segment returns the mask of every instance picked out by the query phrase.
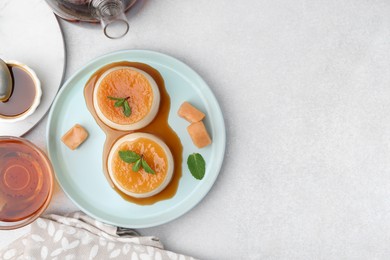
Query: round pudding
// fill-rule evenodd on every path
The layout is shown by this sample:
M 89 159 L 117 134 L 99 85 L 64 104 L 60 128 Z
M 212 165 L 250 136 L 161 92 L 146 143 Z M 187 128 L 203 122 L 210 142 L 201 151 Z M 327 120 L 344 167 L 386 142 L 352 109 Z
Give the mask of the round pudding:
M 159 193 L 168 185 L 173 175 L 174 163 L 171 151 L 168 147 L 162 140 L 151 134 L 141 133 L 134 133 L 123 136 L 116 141 L 110 151 L 108 158 L 108 172 L 110 177 L 117 188 L 124 193 L 135 198 L 143 198 L 150 197 Z M 125 161 L 120 155 L 122 153 L 131 153 L 144 160 L 153 172 L 148 171 L 143 165 L 136 171 L 134 169 L 136 162 Z
M 144 127 L 150 123 L 155 117 L 158 111 L 160 100 L 160 93 L 157 85 L 153 78 L 144 71 L 131 67 L 120 66 L 112 68 L 103 73 L 98 80 L 95 86 L 93 94 L 93 105 L 97 115 L 102 122 L 112 128 L 123 131 L 136 130 Z

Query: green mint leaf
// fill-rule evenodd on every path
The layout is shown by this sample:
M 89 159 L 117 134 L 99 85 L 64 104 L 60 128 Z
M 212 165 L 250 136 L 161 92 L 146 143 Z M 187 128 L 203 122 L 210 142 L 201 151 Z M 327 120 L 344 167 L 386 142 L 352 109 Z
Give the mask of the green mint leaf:
M 128 151 L 119 151 L 119 155 L 122 160 L 127 163 L 133 163 L 140 159 L 141 157 L 140 155 L 132 151 L 126 150 Z
M 131 108 L 128 102 L 128 98 L 130 97 L 122 98 L 120 98 L 109 96 L 106 97 L 110 99 L 110 100 L 114 100 L 116 101 L 114 105 L 116 107 L 123 107 L 123 112 L 126 117 L 129 117 L 131 114 L 132 113 Z
M 124 98 L 123 100 L 119 100 L 115 102 L 114 106 L 116 107 L 120 107 L 123 106 L 123 105 L 125 101 Z
M 153 174 L 155 174 L 155 171 L 148 165 L 146 161 L 142 158 L 141 161 L 142 166 L 144 170 L 148 173 Z
M 138 159 L 133 166 L 132 169 L 134 172 L 138 172 L 140 168 L 142 159 Z
M 131 110 L 131 109 L 127 100 L 125 100 L 123 104 L 124 111 L 123 109 L 123 111 L 125 116 L 128 117 L 130 116 L 132 111 Z
M 124 100 L 124 98 L 118 98 L 110 96 L 107 96 L 107 98 L 109 98 L 111 100 L 118 100 L 116 101 Z
M 187 160 L 187 164 L 190 171 L 194 178 L 199 179 L 197 180 L 202 180 L 205 174 L 205 168 L 206 164 L 205 161 L 202 156 L 198 153 L 194 153 L 190 155 L 189 156 Z
M 125 151 L 119 151 L 119 155 L 122 160 L 127 163 L 134 163 L 133 167 L 132 165 L 132 169 L 134 172 L 138 172 L 139 171 L 141 166 L 146 172 L 151 174 L 155 174 L 155 172 L 147 163 L 143 158 L 144 157 L 140 155 L 133 151 L 127 150 Z

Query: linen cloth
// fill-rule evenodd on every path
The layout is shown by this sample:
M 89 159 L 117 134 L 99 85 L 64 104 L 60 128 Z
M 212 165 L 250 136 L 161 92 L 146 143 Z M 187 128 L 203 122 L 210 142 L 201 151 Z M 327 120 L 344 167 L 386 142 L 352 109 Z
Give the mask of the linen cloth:
M 128 259 L 133 260 L 156 259 L 163 260 L 167 259 L 171 260 L 192 260 L 195 258 L 165 250 L 161 242 L 157 237 L 149 236 L 139 236 L 134 230 L 118 228 L 98 221 L 81 212 L 76 212 L 65 216 L 61 216 L 53 214 L 38 218 L 35 222 L 31 224 L 31 232 L 13 242 L 7 247 L 0 251 L 0 259 L 9 260 L 15 260 L 62 259 L 68 260 L 75 259 Z

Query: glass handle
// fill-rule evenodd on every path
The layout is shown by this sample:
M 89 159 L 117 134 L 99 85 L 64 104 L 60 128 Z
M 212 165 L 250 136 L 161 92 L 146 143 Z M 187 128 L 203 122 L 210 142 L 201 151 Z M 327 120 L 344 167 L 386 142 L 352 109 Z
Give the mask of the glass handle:
M 113 39 L 117 39 L 123 37 L 127 33 L 129 29 L 129 25 L 126 17 L 124 11 L 124 6 L 121 0 L 93 0 L 92 4 L 96 9 L 96 15 L 100 20 L 104 33 L 108 38 Z

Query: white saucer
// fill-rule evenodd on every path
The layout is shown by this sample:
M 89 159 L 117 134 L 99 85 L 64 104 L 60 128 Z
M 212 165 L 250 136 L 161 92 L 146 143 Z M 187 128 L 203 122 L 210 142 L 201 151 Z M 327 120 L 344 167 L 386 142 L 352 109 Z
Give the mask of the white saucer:
M 59 89 L 63 76 L 65 65 L 65 48 L 60 28 L 57 19 L 45 1 L 41 0 L 2 0 L 0 3 L 0 33 L 1 37 L 0 46 L 0 58 L 4 60 L 17 60 L 32 68 L 36 73 L 42 84 L 42 96 L 41 103 L 33 114 L 24 120 L 17 122 L 0 122 L 0 136 L 8 135 L 15 136 L 20 136 L 26 133 L 38 123 L 44 116 L 49 109 Z

